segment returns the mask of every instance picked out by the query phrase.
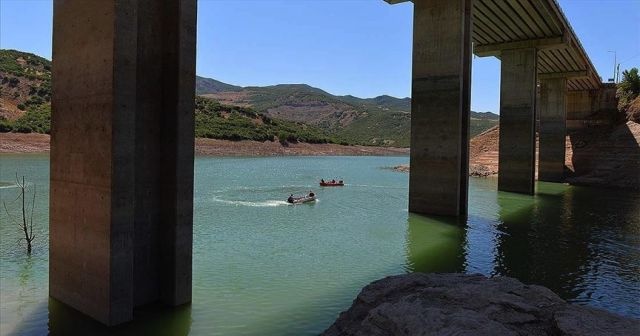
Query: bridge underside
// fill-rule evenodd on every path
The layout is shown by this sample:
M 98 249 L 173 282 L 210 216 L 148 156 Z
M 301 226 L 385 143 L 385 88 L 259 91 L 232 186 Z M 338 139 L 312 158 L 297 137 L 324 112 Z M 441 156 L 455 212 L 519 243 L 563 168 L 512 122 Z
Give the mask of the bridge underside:
M 456 101 L 466 101 L 470 95 L 470 87 L 463 82 L 458 86 L 460 98 L 445 103 L 438 101 L 426 106 L 422 101 L 431 97 L 440 97 L 450 90 L 451 84 L 443 79 L 443 75 L 465 74 L 470 67 L 471 56 L 465 54 L 461 59 L 458 50 L 472 41 L 474 54 L 481 57 L 492 56 L 502 60 L 500 108 L 499 190 L 530 194 L 534 194 L 536 130 L 540 135 L 540 154 L 539 179 L 546 181 L 561 181 L 564 172 L 566 122 L 567 116 L 575 114 L 572 109 L 581 108 L 587 114 L 595 112 L 602 92 L 601 80 L 559 6 L 555 0 L 453 0 L 448 1 L 422 0 L 414 2 L 413 101 L 412 108 L 412 134 L 412 139 L 409 211 L 431 214 L 465 214 L 467 201 L 461 196 L 457 202 L 442 201 L 456 199 L 446 195 L 466 195 L 467 180 L 451 178 L 468 172 L 467 146 L 468 140 L 467 110 L 459 111 L 452 108 L 451 104 L 467 109 Z M 467 36 L 454 36 L 453 44 L 441 42 L 452 38 L 450 31 L 456 27 L 465 27 Z M 449 130 L 449 137 L 438 137 L 438 130 Z M 404 2 L 409 0 L 384 0 L 392 4 Z M 472 20 L 471 28 L 465 25 L 470 16 Z M 448 155 L 443 155 L 443 148 L 449 149 Z M 424 85 L 426 79 L 430 79 L 430 85 Z M 451 172 L 452 167 L 458 167 L 456 172 Z
M 159 301 L 172 306 L 190 302 L 192 242 L 196 0 L 134 1 L 54 0 L 50 226 L 50 295 L 109 326 L 131 320 L 136 306 Z M 601 87 L 597 74 L 554 0 L 423 0 L 415 2 L 413 47 L 411 165 L 409 204 L 411 212 L 447 215 L 465 214 L 467 210 L 470 83 L 472 51 L 481 56 L 494 56 L 502 58 L 500 184 L 501 189 L 532 194 L 536 108 L 541 107 L 541 176 L 557 181 L 560 168 L 560 140 L 565 131 L 565 118 L 573 109 L 591 109 Z M 541 81 L 541 99 L 536 96 L 536 82 Z

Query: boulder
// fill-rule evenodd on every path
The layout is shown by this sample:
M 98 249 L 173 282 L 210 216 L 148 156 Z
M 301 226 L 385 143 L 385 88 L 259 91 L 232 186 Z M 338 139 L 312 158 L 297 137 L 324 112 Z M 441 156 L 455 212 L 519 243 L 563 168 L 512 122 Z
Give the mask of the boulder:
M 596 309 L 569 304 L 545 287 L 524 284 L 513 278 L 503 277 L 487 278 L 481 275 L 415 273 L 389 277 L 373 282 L 364 288 L 347 311 L 340 314 L 339 318 L 322 335 L 329 336 L 426 335 L 626 335 L 640 335 L 640 321 L 620 316 Z

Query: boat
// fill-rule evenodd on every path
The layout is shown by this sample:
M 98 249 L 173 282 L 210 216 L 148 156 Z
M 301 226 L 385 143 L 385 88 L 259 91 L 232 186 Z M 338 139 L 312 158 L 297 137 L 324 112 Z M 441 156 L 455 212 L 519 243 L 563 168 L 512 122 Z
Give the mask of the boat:
M 316 200 L 315 196 L 302 196 L 304 197 L 299 197 L 295 198 L 290 202 L 288 203 L 295 204 L 299 204 L 312 202 L 316 201 Z
M 341 180 L 337 181 L 333 180 L 331 181 L 327 181 L 321 180 L 320 185 L 321 186 L 325 187 L 340 186 L 344 186 L 344 182 Z
M 309 193 L 311 194 L 299 197 L 289 197 L 287 200 L 288 203 L 295 204 L 299 204 L 312 202 L 316 201 L 316 195 L 313 193 Z

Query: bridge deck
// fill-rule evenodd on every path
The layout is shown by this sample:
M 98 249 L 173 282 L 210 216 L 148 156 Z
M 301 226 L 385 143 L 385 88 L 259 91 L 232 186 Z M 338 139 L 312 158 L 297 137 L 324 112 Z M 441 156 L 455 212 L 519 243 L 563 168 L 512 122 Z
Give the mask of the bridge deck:
M 502 50 L 530 47 L 535 47 L 539 49 L 538 58 L 538 78 L 568 77 L 568 90 L 589 90 L 601 88 L 601 80 L 578 38 L 556 0 L 473 0 L 473 33 L 474 53 L 478 56 L 495 56 L 499 58 Z M 384 0 L 391 4 L 406 2 L 410 0 Z

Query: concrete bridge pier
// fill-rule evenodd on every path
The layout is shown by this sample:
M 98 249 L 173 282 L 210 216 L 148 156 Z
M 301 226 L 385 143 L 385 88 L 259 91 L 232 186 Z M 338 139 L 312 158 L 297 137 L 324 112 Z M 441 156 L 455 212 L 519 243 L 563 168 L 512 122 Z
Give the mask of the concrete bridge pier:
M 196 0 L 136 1 L 58 0 L 54 2 L 52 127 L 51 134 L 50 249 L 49 291 L 52 297 L 107 325 L 113 325 L 132 320 L 134 307 L 154 302 L 176 305 L 191 302 L 191 276 L 193 185 Z
M 411 147 L 410 160 L 411 167 L 409 187 L 409 211 L 417 213 L 455 216 L 467 213 L 469 124 L 471 63 L 472 0 L 424 0 L 414 2 L 413 70 L 412 87 Z
M 523 49 L 501 50 L 501 59 L 500 116 L 499 161 L 498 190 L 529 194 L 534 194 L 535 154 L 535 121 L 536 99 L 537 53 L 537 48 L 521 48 Z
M 561 78 L 540 79 L 540 95 L 539 118 L 540 122 L 539 133 L 539 151 L 538 180 L 550 182 L 558 182 L 562 181 L 564 175 L 565 157 L 566 127 L 567 87 L 567 78 L 559 77 Z

